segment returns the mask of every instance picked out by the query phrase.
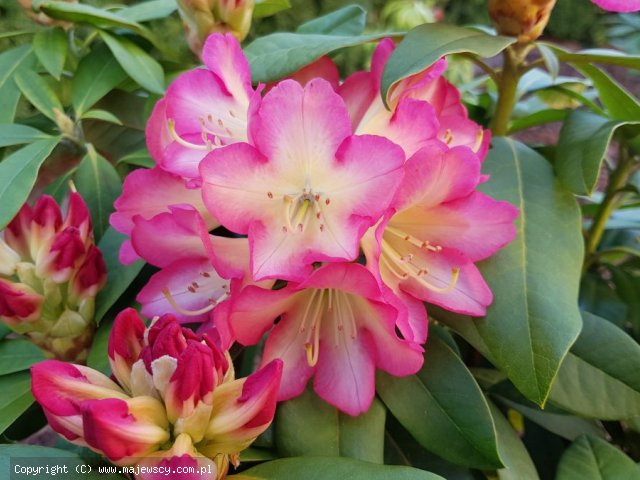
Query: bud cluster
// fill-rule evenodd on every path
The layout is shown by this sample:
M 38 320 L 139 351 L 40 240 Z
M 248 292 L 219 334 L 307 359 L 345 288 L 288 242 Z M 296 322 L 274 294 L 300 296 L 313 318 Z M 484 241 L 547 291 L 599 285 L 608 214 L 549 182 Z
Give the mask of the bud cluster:
M 25 204 L 14 219 L 9 223 L 0 238 L 0 319 L 14 331 L 29 337 L 42 348 L 57 358 L 80 361 L 84 360 L 93 335 L 95 296 L 106 282 L 106 270 L 102 255 L 94 242 L 89 212 L 81 196 L 75 192 L 70 195 L 67 213 L 64 219 L 60 208 L 53 198 L 48 196 L 41 196 L 33 208 Z

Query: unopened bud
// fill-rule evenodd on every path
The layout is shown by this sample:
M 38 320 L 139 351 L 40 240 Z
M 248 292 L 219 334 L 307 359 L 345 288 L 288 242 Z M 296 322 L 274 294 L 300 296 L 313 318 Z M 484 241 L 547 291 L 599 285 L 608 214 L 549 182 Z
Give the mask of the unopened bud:
M 489 13 L 497 29 L 499 34 L 517 37 L 520 43 L 527 43 L 535 40 L 541 35 L 549 20 L 550 14 L 557 0 L 489 0 Z

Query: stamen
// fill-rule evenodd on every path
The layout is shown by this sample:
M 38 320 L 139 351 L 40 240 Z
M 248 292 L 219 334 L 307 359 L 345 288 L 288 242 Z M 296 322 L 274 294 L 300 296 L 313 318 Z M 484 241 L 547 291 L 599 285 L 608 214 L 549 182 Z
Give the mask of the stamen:
M 453 141 L 453 137 L 451 129 L 446 129 L 444 136 L 444 142 L 448 145 Z
M 304 312 L 302 320 L 300 329 L 300 333 L 304 332 L 307 324 L 308 315 L 312 305 L 313 305 L 315 297 L 319 290 L 315 289 L 314 289 L 309 299 Z
M 168 289 L 163 289 L 162 292 L 165 297 L 174 310 L 183 315 L 188 316 L 197 316 L 202 315 L 211 311 L 217 304 L 217 302 L 201 309 L 197 310 L 188 310 L 178 305 L 172 295 Z
M 187 148 L 198 150 L 206 150 L 204 151 L 212 150 L 212 146 L 210 142 L 207 141 L 207 144 L 203 145 L 199 144 L 195 144 L 187 141 L 180 137 L 175 128 L 175 121 L 172 119 L 168 119 L 167 121 L 170 134 L 173 140 L 183 146 Z
M 385 230 L 385 234 L 387 232 L 398 237 L 419 248 L 423 248 L 434 252 L 438 252 L 442 250 L 442 246 L 435 246 L 431 245 L 428 241 L 423 241 L 396 228 L 395 227 L 387 226 Z
M 421 278 L 417 277 L 416 278 L 419 282 L 429 289 L 435 292 L 440 293 L 448 293 L 454 289 L 459 277 L 460 270 L 457 266 L 452 269 L 452 276 L 447 287 L 438 287 L 432 284 Z
M 473 149 L 474 152 L 478 150 L 481 146 L 484 138 L 484 130 L 480 127 L 477 132 L 476 135 L 476 142 Z

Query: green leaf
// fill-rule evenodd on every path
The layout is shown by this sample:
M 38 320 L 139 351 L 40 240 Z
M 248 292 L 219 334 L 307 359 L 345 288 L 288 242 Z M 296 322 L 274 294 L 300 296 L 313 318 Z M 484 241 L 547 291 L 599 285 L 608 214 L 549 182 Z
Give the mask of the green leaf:
M 67 36 L 63 29 L 58 27 L 37 31 L 33 39 L 33 44 L 35 55 L 46 70 L 55 78 L 59 81 L 63 70 L 68 50 Z
M 40 349 L 28 340 L 22 339 L 5 340 L 0 341 L 0 375 L 4 375 L 21 371 L 29 368 L 35 363 L 46 359 Z
M 338 479 L 359 480 L 444 480 L 440 476 L 414 468 L 378 465 L 346 458 L 334 457 L 325 458 L 319 457 L 308 458 L 304 457 L 281 459 L 261 464 L 233 477 L 236 480 L 334 480 Z
M 423 367 L 419 373 L 414 376 L 399 378 L 380 372 L 377 378 L 377 390 L 382 399 L 394 416 L 413 436 L 420 445 L 452 463 L 484 469 L 494 469 L 503 465 L 498 454 L 496 432 L 487 403 L 478 385 L 462 361 L 444 341 L 435 335 L 430 337 Z
M 274 33 L 255 40 L 245 48 L 245 54 L 250 64 L 253 81 L 266 83 L 280 79 L 311 63 L 324 55 L 339 49 L 362 44 L 384 38 L 391 34 L 386 33 L 356 36 L 346 35 L 306 34 L 296 33 Z
M 72 83 L 72 104 L 78 117 L 110 91 L 124 81 L 127 77 L 126 73 L 120 66 L 115 58 L 107 48 L 102 48 L 98 47 L 82 59 L 79 64 Z
M 94 109 L 86 112 L 82 115 L 82 119 L 91 119 L 100 120 L 118 125 L 123 125 L 123 123 L 112 113 L 108 111 L 99 109 Z
M 594 86 L 597 90 L 601 101 L 610 114 L 613 120 L 623 120 L 640 121 L 640 104 L 636 98 L 632 95 L 621 85 L 603 71 L 591 65 L 575 65 L 576 69 L 592 80 Z
M 256 0 L 253 15 L 254 18 L 261 18 L 270 16 L 275 14 L 283 10 L 291 8 L 290 0 Z
M 549 397 L 551 403 L 571 412 L 587 417 L 608 420 L 620 420 L 640 415 L 640 345 L 622 330 L 606 320 L 583 311 L 583 330 L 563 363 Z
M 34 401 L 31 391 L 31 377 L 29 371 L 24 371 L 0 376 L 0 434 L 4 432 Z
M 131 153 L 119 159 L 117 163 L 118 165 L 122 163 L 145 168 L 151 168 L 155 167 L 156 163 L 151 157 L 147 149 L 142 149 Z
M 510 134 L 533 127 L 543 125 L 548 123 L 564 121 L 568 114 L 566 110 L 547 109 L 549 110 L 541 110 L 526 116 L 512 120 L 509 130 L 509 134 Z
M 349 457 L 374 463 L 383 463 L 385 414 L 385 409 L 377 398 L 369 411 L 357 417 L 351 417 L 341 412 L 318 397 L 311 389 L 307 388 L 302 395 L 279 405 L 275 423 L 275 429 L 278 451 L 281 456 L 291 457 L 300 456 L 336 456 Z
M 176 0 L 151 0 L 149 1 L 144 1 L 126 8 L 122 9 L 117 12 L 118 16 L 134 22 L 144 22 L 152 20 L 161 19 L 168 17 L 178 9 Z
M 496 55 L 516 41 L 514 38 L 490 35 L 479 30 L 440 23 L 427 23 L 414 28 L 408 32 L 403 40 L 394 51 L 387 62 L 383 74 L 381 88 L 382 98 L 386 101 L 390 88 L 398 81 L 425 70 L 443 56 L 454 53 L 470 53 L 484 57 L 491 57 Z
M 0 53 L 0 123 L 10 123 L 14 120 L 20 96 L 20 90 L 15 82 L 15 75 L 24 69 L 30 68 L 34 63 L 35 58 L 32 49 L 30 45 L 23 45 L 23 46 Z
M 558 176 L 565 186 L 577 195 L 591 195 L 596 185 L 603 159 L 616 129 L 629 122 L 611 120 L 591 112 L 583 110 L 577 110 L 570 113 L 563 125 L 558 143 L 555 166 Z
M 18 124 L 0 124 L 0 148 L 3 147 L 22 144 L 31 143 L 35 141 L 51 138 L 50 136 L 30 126 Z
M 59 141 L 58 137 L 35 142 L 16 151 L 0 162 L 0 229 L 4 227 L 15 215 L 26 200 L 36 180 L 39 168 L 52 151 Z
M 277 459 L 277 456 L 271 449 L 254 447 L 250 447 L 240 452 L 240 460 L 242 463 L 249 462 L 263 462 Z
M 507 420 L 493 403 L 489 402 L 490 407 L 497 431 L 498 441 L 498 447 L 500 456 L 503 460 L 505 467 L 497 471 L 499 480 L 537 480 L 539 477 L 535 467 L 525 447 L 515 431 Z
M 562 189 L 555 180 L 551 167 L 541 155 L 516 141 L 504 138 L 496 138 L 482 169 L 491 176 L 489 181 L 481 185 L 481 190 L 496 199 L 508 201 L 520 209 L 520 215 L 516 222 L 517 238 L 479 266 L 494 295 L 493 304 L 488 307 L 486 317 L 477 319 L 442 312 L 436 316 L 458 332 L 510 378 L 516 387 L 529 399 L 539 404 L 544 404 L 561 363 L 581 329 L 581 319 L 577 304 L 578 293 L 583 257 L 583 244 L 580 211 L 574 197 Z
M 297 33 L 314 34 L 341 35 L 359 35 L 363 33 L 366 23 L 366 12 L 360 5 L 349 5 L 328 14 L 304 23 L 297 28 Z
M 542 43 L 554 51 L 561 62 L 566 62 L 578 65 L 598 63 L 608 65 L 617 65 L 633 69 L 640 69 L 640 56 L 636 55 L 631 55 L 627 53 L 616 50 L 604 49 L 592 49 L 575 52 L 571 52 L 563 49 L 554 44 L 546 43 Z
M 108 376 L 112 374 L 108 357 L 108 343 L 113 324 L 113 321 L 103 321 L 96 331 L 90 351 L 87 360 L 87 366 L 99 371 Z
M 98 243 L 109 226 L 109 216 L 114 210 L 113 203 L 121 195 L 122 187 L 120 178 L 114 167 L 103 157 L 97 153 L 93 147 L 89 146 L 88 151 L 80 163 L 74 177 L 74 181 L 78 191 L 84 199 L 89 209 L 91 215 L 95 239 Z
M 160 64 L 147 53 L 134 43 L 122 37 L 116 37 L 101 31 L 100 36 L 107 45 L 121 66 L 133 80 L 135 80 L 139 85 L 153 93 L 164 94 L 164 73 Z
M 540 43 L 536 43 L 536 47 L 538 50 L 547 70 L 553 79 L 555 79 L 558 77 L 560 69 L 560 65 L 557 57 L 553 50 L 552 50 L 547 46 Z
M 96 298 L 96 305 L 95 322 L 99 323 L 112 305 L 118 300 L 138 274 L 144 265 L 144 262 L 140 260 L 128 265 L 123 265 L 119 260 L 119 251 L 122 243 L 129 238 L 109 227 L 99 242 L 98 246 L 102 252 L 107 269 L 107 283 L 104 289 L 99 292 Z
M 636 480 L 640 478 L 640 467 L 635 462 L 616 447 L 599 438 L 588 436 L 582 436 L 571 445 L 563 454 L 558 465 L 556 480 L 596 480 L 609 479 L 624 480 Z
M 56 120 L 55 111 L 63 112 L 63 108 L 61 103 L 55 93 L 40 75 L 31 70 L 24 69 L 15 75 L 15 81 L 22 93 L 36 109 L 55 122 Z

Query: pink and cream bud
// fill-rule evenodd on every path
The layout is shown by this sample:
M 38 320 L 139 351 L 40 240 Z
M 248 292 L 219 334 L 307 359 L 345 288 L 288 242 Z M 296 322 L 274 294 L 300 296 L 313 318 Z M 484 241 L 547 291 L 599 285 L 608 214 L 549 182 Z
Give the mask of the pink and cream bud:
M 115 319 L 109 340 L 108 347 L 108 356 L 112 372 L 120 384 L 129 391 L 131 390 L 131 370 L 134 364 L 138 359 L 143 347 L 145 326 L 142 320 L 134 309 L 128 308 L 120 313 Z
M 43 297 L 27 285 L 20 283 L 12 283 L 0 278 L 0 315 L 9 326 L 14 327 L 20 326 L 21 322 L 31 323 L 37 320 L 40 315 L 40 311 L 43 301 Z

